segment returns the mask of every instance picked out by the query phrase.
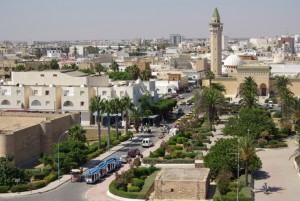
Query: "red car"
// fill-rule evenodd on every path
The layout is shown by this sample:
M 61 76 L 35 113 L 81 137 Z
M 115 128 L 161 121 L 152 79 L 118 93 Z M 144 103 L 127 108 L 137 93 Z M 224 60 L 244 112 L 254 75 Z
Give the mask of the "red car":
M 129 149 L 127 155 L 134 158 L 138 155 L 140 155 L 140 150 L 136 148 L 134 149 Z

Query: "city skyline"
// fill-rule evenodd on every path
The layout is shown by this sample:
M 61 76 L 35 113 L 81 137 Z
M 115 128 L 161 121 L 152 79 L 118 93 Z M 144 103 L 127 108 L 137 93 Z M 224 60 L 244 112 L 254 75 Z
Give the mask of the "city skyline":
M 214 8 L 217 7 L 220 13 L 222 23 L 224 23 L 224 34 L 232 38 L 239 37 L 273 37 L 277 35 L 295 34 L 300 33 L 297 23 L 300 18 L 300 13 L 297 11 L 300 6 L 300 2 L 296 0 L 281 1 L 279 0 L 266 0 L 262 2 L 258 0 L 248 1 L 229 0 L 225 2 L 220 0 L 203 1 L 195 0 L 166 0 L 162 1 L 156 0 L 149 1 L 141 0 L 132 0 L 128 1 L 116 0 L 102 0 L 98 1 L 94 0 L 81 1 L 77 0 L 62 2 L 58 0 L 47 1 L 29 0 L 26 1 L 16 0 L 1 2 L 0 15 L 3 27 L 0 36 L 0 40 L 16 40 L 20 41 L 37 40 L 89 40 L 112 39 L 153 38 L 168 38 L 170 34 L 177 33 L 183 35 L 187 38 L 209 38 L 209 33 L 208 28 Z

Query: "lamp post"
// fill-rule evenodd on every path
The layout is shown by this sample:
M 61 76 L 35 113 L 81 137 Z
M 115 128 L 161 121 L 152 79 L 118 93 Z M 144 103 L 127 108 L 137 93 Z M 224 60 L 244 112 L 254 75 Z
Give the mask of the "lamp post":
M 61 134 L 58 140 L 58 144 L 57 142 L 58 148 L 58 180 L 60 180 L 60 162 L 59 147 L 59 143 L 62 137 L 68 133 L 68 131 L 64 132 L 66 133 Z
M 239 200 L 239 138 L 238 140 L 238 155 L 237 153 L 238 162 L 237 177 L 237 201 Z
M 248 133 L 248 139 L 250 137 L 249 134 L 250 129 L 247 129 Z

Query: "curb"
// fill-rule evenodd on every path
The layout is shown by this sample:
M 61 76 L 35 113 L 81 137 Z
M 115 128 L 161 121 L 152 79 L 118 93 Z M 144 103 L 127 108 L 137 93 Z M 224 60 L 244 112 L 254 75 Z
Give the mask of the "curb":
M 48 186 L 54 182 L 57 182 L 57 180 L 54 181 L 50 183 L 46 186 L 42 188 L 38 189 L 32 191 L 32 194 L 31 191 L 27 191 L 16 193 L 0 193 L 0 198 L 6 198 L 21 197 L 28 196 L 45 193 L 56 189 L 67 182 L 71 180 L 71 178 L 68 179 L 60 182 L 58 183 L 60 184 L 53 186 L 55 187 L 51 188 Z M 104 153 L 108 153 L 106 157 L 105 155 L 105 158 L 109 157 L 119 150 L 123 148 L 127 145 L 133 143 L 133 140 L 135 140 L 139 138 L 139 136 L 135 137 L 130 142 L 126 141 L 116 146 L 122 146 L 116 150 L 113 151 L 111 150 Z M 90 168 L 86 168 L 86 170 L 84 170 L 84 172 L 88 170 Z M 42 190 L 46 188 L 49 188 L 49 189 L 45 190 Z M 64 175 L 67 176 L 71 176 L 68 174 Z M 34 192 L 35 191 L 37 192 Z
M 120 197 L 113 194 L 109 192 L 109 191 L 108 189 L 107 194 L 108 196 L 114 199 L 122 201 L 146 201 L 143 199 L 133 199 Z

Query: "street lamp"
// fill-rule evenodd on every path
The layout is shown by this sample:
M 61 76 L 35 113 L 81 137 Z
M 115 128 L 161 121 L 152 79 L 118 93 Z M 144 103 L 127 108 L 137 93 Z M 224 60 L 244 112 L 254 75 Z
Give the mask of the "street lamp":
M 249 133 L 250 129 L 247 129 L 248 133 L 248 139 L 249 137 Z
M 239 200 L 239 137 L 238 140 L 238 154 L 237 155 L 238 159 L 238 163 L 237 176 L 237 201 Z M 248 130 L 249 132 L 249 129 Z
M 59 148 L 59 143 L 62 137 L 68 133 L 68 131 L 64 132 L 66 133 L 61 134 L 58 140 L 58 144 L 57 142 L 58 148 L 58 180 L 60 180 L 60 163 Z

